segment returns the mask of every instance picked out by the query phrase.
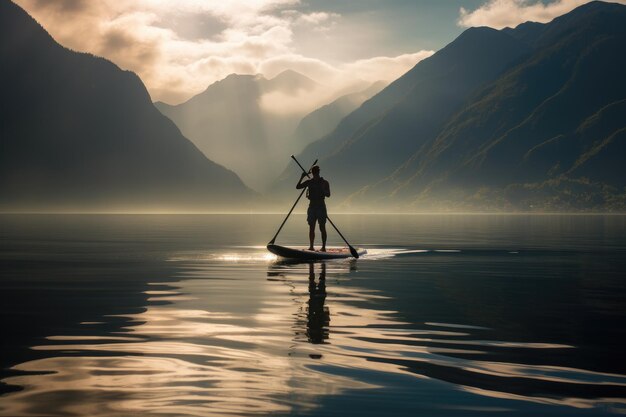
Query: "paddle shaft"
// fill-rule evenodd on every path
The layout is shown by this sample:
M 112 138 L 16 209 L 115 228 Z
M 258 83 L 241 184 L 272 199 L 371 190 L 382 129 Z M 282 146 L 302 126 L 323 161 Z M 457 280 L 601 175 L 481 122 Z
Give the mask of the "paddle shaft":
M 333 227 L 343 240 L 348 246 L 352 255 L 356 258 L 358 259 L 359 257 L 358 253 L 349 243 L 333 222 L 327 215 L 326 217 L 329 222 L 330 222 Z M 301 169 L 306 175 L 308 178 L 310 174 L 306 171 L 295 157 L 293 154 L 291 157 L 298 165 Z
M 283 227 L 286 222 L 295 208 L 306 190 L 306 188 L 304 188 L 289 211 L 287 215 L 281 224 L 273 238 L 271 240 L 268 244 L 274 244 L 276 239 Z M 312 165 L 313 166 L 318 162 L 317 158 Z M 301 166 L 300 167 L 304 170 Z M 298 165 L 300 165 L 299 162 Z M 293 154 L 292 157 L 293 159 Z

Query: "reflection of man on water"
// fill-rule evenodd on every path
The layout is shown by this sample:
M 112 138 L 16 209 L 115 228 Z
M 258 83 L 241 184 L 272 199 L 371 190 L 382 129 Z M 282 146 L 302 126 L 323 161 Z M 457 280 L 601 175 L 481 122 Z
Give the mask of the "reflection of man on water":
M 326 274 L 326 267 L 325 263 L 321 263 L 321 270 L 318 283 L 315 280 L 315 274 L 314 263 L 309 263 L 309 296 L 307 318 L 307 337 L 309 342 L 315 344 L 321 344 L 329 337 L 328 332 L 328 328 L 330 320 L 330 314 L 327 306 L 325 308 L 326 288 L 325 282 Z
M 296 187 L 298 190 L 307 187 L 307 197 L 310 201 L 307 213 L 307 221 L 309 225 L 309 237 L 310 243 L 309 250 L 314 250 L 315 230 L 316 223 L 318 221 L 322 239 L 322 244 L 321 251 L 325 253 L 326 247 L 327 233 L 325 228 L 327 216 L 327 212 L 324 199 L 330 196 L 330 187 L 328 182 L 324 178 L 320 177 L 320 169 L 317 165 L 312 167 L 311 171 L 314 178 L 302 182 L 307 173 L 303 173 Z

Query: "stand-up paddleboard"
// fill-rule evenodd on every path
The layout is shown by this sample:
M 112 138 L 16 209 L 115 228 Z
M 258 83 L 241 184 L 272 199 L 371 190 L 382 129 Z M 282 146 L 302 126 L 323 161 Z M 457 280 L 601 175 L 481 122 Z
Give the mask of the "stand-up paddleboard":
M 305 248 L 291 248 L 273 244 L 268 244 L 267 249 L 272 253 L 283 258 L 293 259 L 310 260 L 337 259 L 353 257 L 349 249 L 350 248 L 328 248 L 326 252 L 312 251 Z M 356 248 L 358 255 L 361 256 L 367 253 L 366 249 Z

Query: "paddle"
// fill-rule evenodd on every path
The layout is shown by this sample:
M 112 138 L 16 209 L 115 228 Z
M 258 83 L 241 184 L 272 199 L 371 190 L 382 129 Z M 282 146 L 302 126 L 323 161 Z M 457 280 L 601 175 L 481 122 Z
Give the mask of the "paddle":
M 287 215 L 281 224 L 276 233 L 269 243 L 268 244 L 268 245 L 272 245 L 274 244 L 276 239 L 283 227 L 289 217 L 303 195 L 307 188 L 303 188 L 302 191 L 289 211 Z M 311 168 L 318 162 L 317 158 L 311 166 Z M 298 165 L 300 165 L 299 162 Z
M 341 237 L 343 240 L 348 246 L 351 254 L 354 258 L 358 259 L 359 255 L 355 248 L 354 248 L 349 244 L 347 240 L 332 221 L 327 215 L 327 219 L 331 224 L 336 231 Z M 291 157 L 298 165 L 301 169 L 306 175 L 308 178 L 310 173 L 306 171 L 295 157 L 294 155 L 291 155 Z

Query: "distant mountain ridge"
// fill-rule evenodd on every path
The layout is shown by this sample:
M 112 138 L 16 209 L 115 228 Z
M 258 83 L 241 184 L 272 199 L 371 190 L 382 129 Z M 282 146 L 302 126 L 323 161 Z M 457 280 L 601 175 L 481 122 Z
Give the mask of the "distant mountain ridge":
M 294 134 L 294 140 L 304 145 L 307 145 L 315 140 L 319 139 L 332 132 L 341 121 L 345 117 L 360 106 L 364 102 L 382 90 L 387 84 L 382 81 L 378 81 L 373 83 L 365 89 L 355 92 L 346 94 L 319 108 L 308 114 L 299 122 Z
M 363 186 L 389 175 L 413 153 L 434 137 L 447 120 L 464 102 L 475 89 L 492 79 L 510 64 L 528 51 L 527 46 L 507 34 L 488 28 L 470 28 L 454 41 L 430 57 L 422 61 L 342 120 L 334 131 L 320 140 L 309 145 L 300 156 L 306 161 L 321 157 L 323 168 L 333 177 L 340 196 L 346 197 L 345 190 Z M 291 166 L 279 179 L 279 188 L 284 180 L 291 182 L 296 172 Z
M 323 175 L 332 182 L 333 196 L 329 205 L 386 211 L 439 210 L 626 210 L 626 76 L 626 6 L 595 1 L 544 24 L 529 22 L 506 29 L 472 28 L 373 96 L 343 97 L 308 114 L 290 109 L 321 86 L 296 71 L 286 71 L 269 80 L 261 76 L 230 75 L 178 107 L 156 102 L 157 111 L 139 78 L 104 59 L 71 51 L 57 44 L 42 27 L 10 1 L 0 2 L 0 85 L 3 100 L 0 115 L 0 210 L 57 208 L 61 209 L 212 208 L 247 202 L 256 195 L 232 172 L 212 160 L 243 173 L 246 183 L 262 190 L 273 175 L 281 174 L 271 188 L 273 197 L 291 191 L 300 173 L 292 166 L 280 173 L 291 152 L 299 146 L 292 133 L 305 131 L 305 142 L 324 134 L 298 154 L 304 166 L 319 157 Z M 176 125 L 192 138 L 193 143 L 185 138 Z
M 261 189 L 284 167 L 286 157 L 301 148 L 291 142 L 292 135 L 303 114 L 299 112 L 284 111 L 272 108 L 273 104 L 281 105 L 281 100 L 306 98 L 307 94 L 320 87 L 318 83 L 303 75 L 287 69 L 270 80 L 261 75 L 244 75 L 232 74 L 225 78 L 210 85 L 206 90 L 183 103 L 173 106 L 159 102 L 154 105 L 169 118 L 210 158 L 237 172 L 250 187 Z
M 626 116 L 626 55 L 626 6 L 592 1 L 546 24 L 528 23 L 498 31 L 486 28 L 470 28 L 449 45 L 415 67 L 343 120 L 333 133 L 309 146 L 300 156 L 305 161 L 319 157 L 322 169 L 334 185 L 335 195 L 340 197 L 352 209 L 363 207 L 379 210 L 626 210 L 626 168 L 623 163 Z M 284 188 L 296 173 L 290 169 L 284 173 L 276 188 Z
M 58 209 L 205 209 L 249 201 L 254 195 L 235 174 L 207 159 L 176 127 L 154 107 L 144 86 L 134 73 L 122 70 L 105 59 L 71 51 L 57 44 L 48 33 L 23 10 L 11 2 L 2 0 L 0 8 L 0 87 L 3 105 L 0 114 L 1 143 L 0 162 L 0 208 L 5 210 L 22 209 L 35 210 Z

